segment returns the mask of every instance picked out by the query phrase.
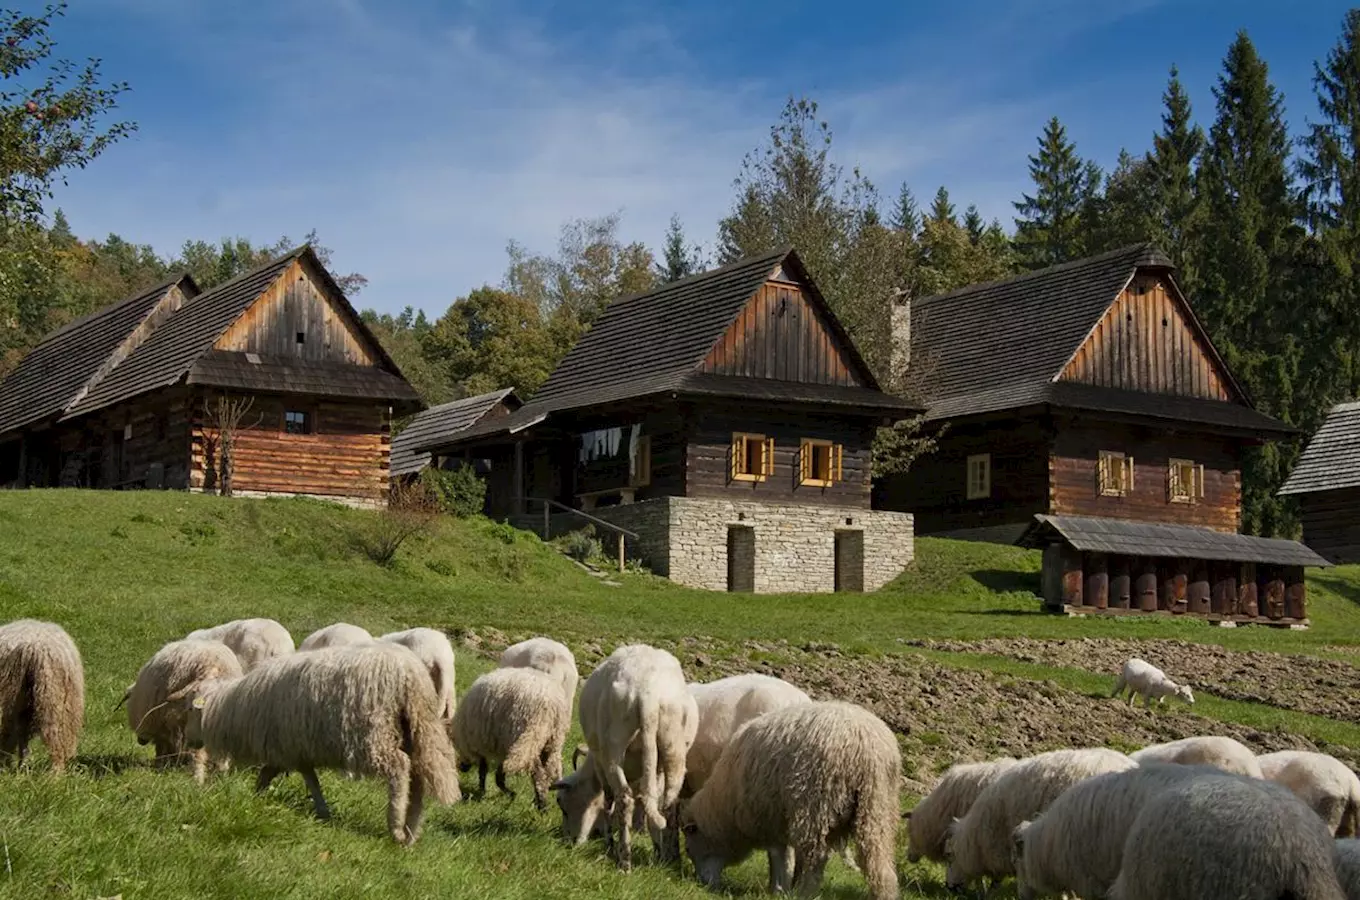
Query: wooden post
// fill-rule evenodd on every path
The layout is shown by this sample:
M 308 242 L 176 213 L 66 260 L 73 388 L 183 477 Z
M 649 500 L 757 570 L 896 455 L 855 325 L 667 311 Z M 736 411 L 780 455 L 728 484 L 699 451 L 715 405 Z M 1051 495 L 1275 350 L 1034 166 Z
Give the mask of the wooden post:
M 1084 604 L 1099 609 L 1108 608 L 1109 590 L 1109 577 L 1106 554 L 1097 552 L 1084 553 L 1083 572 L 1085 579 Z
M 1063 543 L 1055 541 L 1046 545 L 1043 551 L 1041 575 L 1042 595 L 1047 608 L 1060 610 L 1063 604 Z
M 1194 614 L 1205 615 L 1210 612 L 1211 604 L 1211 585 L 1208 561 L 1197 559 L 1191 562 L 1186 598 L 1187 602 L 1187 611 Z
M 550 524 L 551 510 L 548 502 L 545 498 L 542 502 L 543 510 L 543 540 L 546 541 L 550 539 Z
M 517 440 L 514 445 L 512 481 L 512 488 L 514 495 L 512 502 L 512 508 L 517 516 L 525 513 L 525 488 L 523 440 Z
M 1142 557 L 1137 562 L 1137 579 L 1136 583 L 1137 609 L 1147 612 L 1155 611 L 1158 607 L 1159 582 L 1157 561 L 1156 557 Z
M 1062 602 L 1068 606 L 1081 606 L 1083 602 L 1083 592 L 1084 582 L 1082 566 L 1082 554 L 1065 543 L 1062 548 Z
M 1255 563 L 1249 562 L 1240 563 L 1238 583 L 1238 594 L 1237 611 L 1239 615 L 1255 618 L 1259 615 L 1259 610 L 1257 576 L 1257 567 Z
M 1258 567 L 1258 604 L 1260 612 L 1272 619 L 1283 618 L 1285 611 L 1285 583 L 1281 567 L 1273 565 L 1263 565 Z
M 619 569 L 621 573 L 625 571 L 625 537 L 624 533 L 620 531 L 617 536 L 618 540 L 618 547 Z
M 1189 566 L 1188 561 L 1182 558 L 1169 558 L 1164 561 L 1162 567 L 1162 593 L 1159 608 L 1174 613 L 1181 613 L 1185 611 Z
M 1212 584 L 1211 613 L 1227 616 L 1235 614 L 1237 607 L 1238 589 L 1237 578 L 1238 564 L 1231 562 L 1215 562 L 1212 567 Z
M 1132 602 L 1132 589 L 1131 560 L 1126 556 L 1115 556 L 1109 561 L 1110 576 L 1109 595 L 1111 607 L 1121 609 L 1129 609 Z
M 1285 595 L 1285 615 L 1290 618 L 1301 620 L 1306 618 L 1306 582 L 1303 566 L 1289 566 L 1284 569 Z

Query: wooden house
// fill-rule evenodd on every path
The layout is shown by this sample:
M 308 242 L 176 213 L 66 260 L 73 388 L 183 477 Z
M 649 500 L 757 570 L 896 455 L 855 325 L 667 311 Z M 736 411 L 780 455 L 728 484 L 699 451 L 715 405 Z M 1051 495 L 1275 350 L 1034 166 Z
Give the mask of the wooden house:
M 1247 582 L 1275 591 L 1283 582 L 1253 568 L 1236 568 L 1232 580 L 1243 584 L 1244 596 L 1227 604 L 1228 570 L 1240 564 L 1289 566 L 1302 591 L 1301 568 L 1324 561 L 1294 542 L 1272 543 L 1241 535 L 1241 458 L 1245 448 L 1291 434 L 1292 428 L 1255 410 L 1180 291 L 1170 259 L 1151 245 L 1138 245 L 911 303 L 907 334 L 896 334 L 927 401 L 926 427 L 939 436 L 938 448 L 905 473 L 876 485 L 877 506 L 913 511 L 917 533 L 1045 546 L 1045 595 L 1053 606 L 1108 608 L 1182 610 L 1244 617 L 1302 618 L 1302 595 L 1291 617 L 1246 595 Z M 1137 553 L 1094 549 L 1102 543 L 1138 548 Z M 1151 598 L 1134 590 L 1157 582 Z
M 434 406 L 417 414 L 391 440 L 390 474 L 394 482 L 415 478 L 431 464 L 431 455 L 428 451 L 414 449 L 434 439 L 446 439 L 481 422 L 508 415 L 521 407 L 523 403 L 511 387 Z M 438 464 L 445 468 L 470 464 L 483 476 L 490 475 L 490 462 L 467 454 L 461 457 L 445 455 Z M 508 506 L 510 497 L 499 498 L 489 494 L 487 498 L 488 509 L 499 506 Z
M 383 503 L 387 493 L 391 416 L 421 408 L 419 397 L 361 320 L 310 248 L 305 246 L 206 292 L 184 274 L 63 327 L 40 343 L 0 385 L 0 483 L 19 486 L 152 487 L 211 490 L 216 486 L 219 435 L 218 397 L 249 405 L 234 439 L 233 492 L 244 495 L 305 494 L 367 504 Z
M 1304 543 L 1335 564 L 1360 564 L 1360 402 L 1349 402 L 1334 406 L 1301 455 L 1279 494 L 1296 497 L 1300 507 Z
M 739 261 L 611 304 L 530 401 L 515 412 L 424 443 L 436 458 L 467 455 L 490 460 L 489 492 L 501 499 L 492 513 L 506 517 L 570 508 L 626 529 L 653 570 L 684 584 L 722 590 L 805 591 L 874 589 L 896 576 L 912 557 L 911 516 L 873 510 L 870 501 L 871 442 L 878 427 L 917 412 L 913 405 L 883 392 L 791 248 Z M 563 515 L 569 528 L 587 524 L 583 515 Z

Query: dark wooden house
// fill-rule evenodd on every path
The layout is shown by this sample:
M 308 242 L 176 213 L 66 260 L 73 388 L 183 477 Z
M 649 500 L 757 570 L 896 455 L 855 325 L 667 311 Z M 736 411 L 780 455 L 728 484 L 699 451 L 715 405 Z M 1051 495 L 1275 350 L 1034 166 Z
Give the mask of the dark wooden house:
M 419 412 L 392 438 L 390 472 L 393 481 L 417 476 L 431 464 L 431 454 L 426 450 L 414 449 L 434 439 L 444 439 L 486 420 L 508 415 L 521 407 L 523 403 L 511 387 L 440 404 Z M 462 463 L 466 461 L 447 456 L 441 462 L 446 466 Z M 483 467 L 485 474 L 489 474 L 489 467 Z
M 1131 596 L 1126 565 L 1161 571 L 1171 586 L 1158 600 L 1158 609 L 1230 612 L 1205 595 L 1209 563 L 1314 564 L 1323 562 L 1292 541 L 1288 554 L 1240 534 L 1241 462 L 1245 448 L 1291 434 L 1292 428 L 1255 410 L 1181 293 L 1170 260 L 1152 245 L 1137 245 L 1016 277 L 917 300 L 910 305 L 909 334 L 899 334 L 928 405 L 927 426 L 940 436 L 937 451 L 918 461 L 908 473 L 876 485 L 878 505 L 914 512 L 917 533 L 1011 543 L 1020 540 L 1052 546 L 1045 556 L 1046 595 L 1052 604 L 1091 608 L 1146 607 L 1148 600 Z M 1197 554 L 1118 555 L 1115 588 L 1108 587 L 1108 559 L 1083 548 L 1095 521 L 1106 532 L 1123 532 L 1130 545 L 1198 547 Z M 1231 613 L 1254 619 L 1258 610 L 1243 597 Z M 1179 526 L 1149 537 L 1138 525 Z M 1235 580 L 1256 583 L 1254 571 L 1236 573 Z
M 501 499 L 492 513 L 513 518 L 549 502 L 618 524 L 637 536 L 637 548 L 655 570 L 685 584 L 718 589 L 777 591 L 875 588 L 895 576 L 912 558 L 911 516 L 870 509 L 870 448 L 877 427 L 915 413 L 914 405 L 884 393 L 790 248 L 741 261 L 612 303 L 528 403 L 517 411 L 424 443 L 436 457 L 467 456 L 490 460 L 489 492 Z
M 417 394 L 360 319 L 310 248 L 305 246 L 203 293 L 187 274 L 78 320 L 49 336 L 0 385 L 0 483 L 19 486 L 154 487 L 212 490 L 216 481 L 217 397 L 224 396 L 250 404 L 234 442 L 233 490 L 243 495 L 308 494 L 361 503 L 382 503 L 387 493 L 391 417 L 422 407 Z
M 1348 402 L 1333 407 L 1322 425 L 1305 448 L 1279 494 L 1297 498 L 1300 507 L 1304 541 L 1313 549 L 1335 564 L 1360 564 L 1360 402 Z

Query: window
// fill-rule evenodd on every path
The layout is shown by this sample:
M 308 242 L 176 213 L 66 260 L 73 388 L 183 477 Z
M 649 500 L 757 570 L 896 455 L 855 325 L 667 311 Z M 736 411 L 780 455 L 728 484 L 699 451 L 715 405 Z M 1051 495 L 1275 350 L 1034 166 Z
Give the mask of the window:
M 301 345 L 305 344 L 305 337 L 306 337 L 304 332 L 296 332 L 295 336 L 296 344 Z
M 1111 451 L 1099 451 L 1097 475 L 1099 494 L 1103 496 L 1124 496 L 1134 489 L 1134 459 L 1121 452 Z
M 799 485 L 822 487 L 829 486 L 841 480 L 843 449 L 842 445 L 823 440 L 803 439 L 800 444 L 799 463 Z
M 966 463 L 966 499 L 980 499 L 990 497 L 990 454 L 968 455 Z
M 290 434 L 312 434 L 312 417 L 310 412 L 290 410 L 284 412 L 284 432 Z
M 1181 459 L 1170 459 L 1168 469 L 1168 501 L 1174 503 L 1193 503 L 1204 496 L 1204 488 L 1203 465 L 1197 465 L 1192 461 Z
M 629 486 L 634 487 L 643 487 L 650 484 L 651 452 L 650 436 L 642 435 L 636 437 L 632 443 L 632 452 L 630 457 Z
M 733 435 L 730 451 L 731 475 L 732 480 L 747 481 L 763 481 L 774 472 L 774 440 L 758 434 L 737 433 Z

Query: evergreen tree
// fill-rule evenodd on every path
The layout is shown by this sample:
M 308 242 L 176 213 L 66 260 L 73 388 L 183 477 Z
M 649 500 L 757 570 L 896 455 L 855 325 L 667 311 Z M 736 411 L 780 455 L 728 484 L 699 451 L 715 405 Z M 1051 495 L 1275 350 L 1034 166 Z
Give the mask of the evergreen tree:
M 921 225 L 921 215 L 913 194 L 905 181 L 900 187 L 898 197 L 889 224 L 896 230 L 914 239 L 919 232 Z
M 951 202 L 946 188 L 942 185 L 938 190 L 933 202 L 929 215 L 929 219 L 937 223 L 946 223 L 957 225 L 955 209 Z
M 1153 165 L 1146 159 L 1134 157 L 1122 149 L 1116 167 L 1106 181 L 1103 195 L 1088 206 L 1088 223 L 1086 240 L 1089 252 L 1098 253 L 1135 243 L 1158 239 L 1159 233 L 1157 219 L 1151 199 L 1155 194 Z
M 1022 264 L 1028 268 L 1036 269 L 1080 257 L 1085 249 L 1083 238 L 1084 225 L 1083 218 L 1100 188 L 1099 168 L 1081 159 L 1057 117 L 1052 117 L 1039 140 L 1039 152 L 1029 157 L 1030 174 L 1036 189 L 1034 195 L 1026 194 L 1014 206 L 1019 214 L 1015 242 Z
M 970 204 L 965 212 L 963 224 L 971 242 L 975 246 L 979 244 L 985 231 L 985 226 L 980 213 L 975 204 Z
M 696 245 L 688 245 L 681 221 L 677 215 L 672 215 L 664 240 L 661 264 L 657 266 L 657 277 L 660 282 L 665 283 L 676 281 L 702 271 L 704 267 L 704 262 L 700 248 Z
M 1189 237 L 1196 225 L 1197 199 L 1194 182 L 1196 165 L 1206 141 L 1202 129 L 1193 123 L 1190 101 L 1179 79 L 1177 67 L 1172 66 L 1163 99 L 1162 130 L 1153 137 L 1153 148 L 1146 158 L 1150 168 L 1152 225 L 1155 229 L 1149 236 L 1178 262 L 1178 282 L 1191 295 L 1196 295 L 1197 281 Z

